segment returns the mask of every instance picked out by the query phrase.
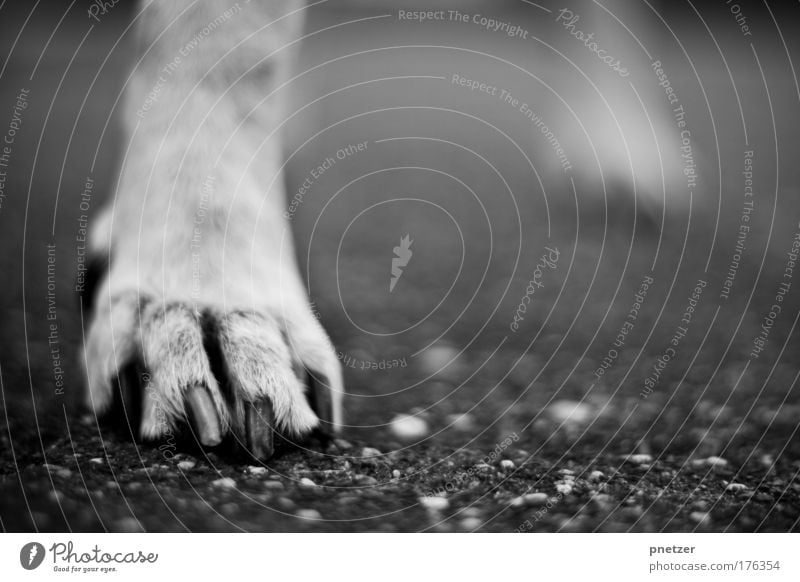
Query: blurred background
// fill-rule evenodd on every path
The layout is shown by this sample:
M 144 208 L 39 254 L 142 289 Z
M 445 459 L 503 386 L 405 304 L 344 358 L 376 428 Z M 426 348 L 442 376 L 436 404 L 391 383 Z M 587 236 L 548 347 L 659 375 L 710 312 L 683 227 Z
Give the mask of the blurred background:
M 347 438 L 395 449 L 491 447 L 510 433 L 520 434 L 523 449 L 544 456 L 644 453 L 656 455 L 731 457 L 743 465 L 769 455 L 795 476 L 798 457 L 798 283 L 787 269 L 800 218 L 797 54 L 800 22 L 797 3 L 683 3 L 575 2 L 573 28 L 560 5 L 522 1 L 410 3 L 402 10 L 441 9 L 442 18 L 423 21 L 402 17 L 393 2 L 318 2 L 310 6 L 286 123 L 287 197 L 295 196 L 312 171 L 331 156 L 337 161 L 301 195 L 292 219 L 299 258 L 314 306 L 342 356 L 349 394 Z M 120 98 L 131 60 L 132 3 L 116 4 L 96 22 L 87 16 L 88 2 L 0 5 L 0 132 L 10 139 L 0 192 L 0 273 L 0 379 L 5 473 L 16 472 L 23 459 L 36 459 L 75 424 L 83 385 L 78 353 L 84 328 L 75 283 L 82 226 L 112 194 L 124 140 L 120 131 Z M 698 281 L 706 284 L 671 360 L 647 386 L 679 327 Z M 413 240 L 411 259 L 392 291 L 389 287 L 393 249 L 406 234 Z M 593 33 L 598 46 L 623 63 L 629 74 L 623 78 L 573 33 Z M 410 440 L 390 422 L 399 414 L 416 415 L 425 428 Z M 643 305 L 621 344 L 615 344 L 636 301 Z M 523 314 L 519 307 L 534 276 L 542 277 Z M 762 350 L 753 353 L 763 324 L 770 330 Z M 556 248 L 557 265 L 540 264 Z M 778 294 L 781 312 L 769 317 Z

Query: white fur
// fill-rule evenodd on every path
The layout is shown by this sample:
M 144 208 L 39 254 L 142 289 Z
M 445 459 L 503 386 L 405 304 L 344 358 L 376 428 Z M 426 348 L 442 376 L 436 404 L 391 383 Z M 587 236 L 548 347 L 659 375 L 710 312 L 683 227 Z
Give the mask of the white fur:
M 292 434 L 304 434 L 319 424 L 305 397 L 305 388 L 295 374 L 288 348 L 283 339 L 278 322 L 274 319 L 250 313 L 231 313 L 221 319 L 221 347 L 228 375 L 235 389 L 245 401 L 253 402 L 264 396 L 268 396 L 273 404 L 275 415 L 279 428 Z
M 203 346 L 203 339 L 199 321 L 199 315 L 186 305 L 174 306 L 152 303 L 144 310 L 141 327 L 143 362 L 150 375 L 149 383 L 144 388 L 144 396 L 162 410 L 145 406 L 142 421 L 141 432 L 143 437 L 158 437 L 164 430 L 162 416 L 166 418 L 167 425 L 173 426 L 177 420 L 183 417 L 185 408 L 183 402 L 186 391 L 195 386 L 206 386 L 209 392 L 224 428 L 229 424 L 229 418 L 216 380 L 211 371 L 209 361 Z
M 305 388 L 293 372 L 294 361 L 329 379 L 333 390 L 337 427 L 341 420 L 341 373 L 329 339 L 312 314 L 295 262 L 288 224 L 283 217 L 284 187 L 279 171 L 282 152 L 280 134 L 274 131 L 282 116 L 282 92 L 277 90 L 287 73 L 292 45 L 300 29 L 300 18 L 290 15 L 301 6 L 296 2 L 251 2 L 228 19 L 219 19 L 233 4 L 214 0 L 148 3 L 138 20 L 141 53 L 126 90 L 126 121 L 130 137 L 115 197 L 93 226 L 92 249 L 96 254 L 111 256 L 110 271 L 99 286 L 98 306 L 91 320 L 85 350 L 90 403 L 99 413 L 109 404 L 112 382 L 123 366 L 140 353 L 151 376 L 144 394 L 142 435 L 155 438 L 184 417 L 184 392 L 196 383 L 208 386 L 225 431 L 241 420 L 228 410 L 205 353 L 198 314 L 209 310 L 218 318 L 219 339 L 229 377 L 240 400 L 251 401 L 266 395 L 272 400 L 279 427 L 292 435 L 304 435 L 318 423 L 305 397 Z M 180 50 L 214 20 L 219 25 L 184 56 Z M 160 83 L 157 99 L 143 111 L 149 92 Z M 163 67 L 181 56 L 178 66 L 165 75 Z M 141 315 L 137 313 L 140 298 L 149 300 Z
M 133 331 L 137 328 L 138 316 L 138 301 L 135 293 L 118 296 L 117 301 L 111 302 L 101 296 L 89 327 L 84 348 L 84 362 L 88 388 L 87 396 L 88 404 L 98 413 L 104 412 L 111 403 L 112 393 L 112 382 L 120 369 L 136 355 L 137 347 Z

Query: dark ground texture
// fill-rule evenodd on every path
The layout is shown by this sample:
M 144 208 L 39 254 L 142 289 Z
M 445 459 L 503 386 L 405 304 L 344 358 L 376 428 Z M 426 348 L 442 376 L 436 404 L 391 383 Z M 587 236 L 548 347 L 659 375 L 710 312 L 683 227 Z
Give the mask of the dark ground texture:
M 309 107 L 290 124 L 289 193 L 298 189 L 309 169 L 346 144 L 370 141 L 367 153 L 333 166 L 293 219 L 302 264 L 316 309 L 346 363 L 348 426 L 336 442 L 287 443 L 267 465 L 245 461 L 228 446 L 208 452 L 195 449 L 188 434 L 152 446 L 134 442 L 125 423 L 98 422 L 78 405 L 82 388 L 78 352 L 82 335 L 80 304 L 73 290 L 78 203 L 87 175 L 99 185 L 92 213 L 111 187 L 119 148 L 112 109 L 124 77 L 126 52 L 110 49 L 129 20 L 122 7 L 93 29 L 71 65 L 69 60 L 88 29 L 83 11 L 68 14 L 38 65 L 40 51 L 62 14 L 43 10 L 27 25 L 2 75 L 0 122 L 9 114 L 20 87 L 31 88 L 31 105 L 16 143 L 0 219 L 3 240 L 0 342 L 0 529 L 9 531 L 796 531 L 800 528 L 800 402 L 797 324 L 800 282 L 793 280 L 758 358 L 750 355 L 782 281 L 800 216 L 796 87 L 780 39 L 766 13 L 752 15 L 762 73 L 725 12 L 704 12 L 732 69 L 738 96 L 709 38 L 690 23 L 676 29 L 702 77 L 710 109 L 676 50 L 673 79 L 687 76 L 681 98 L 694 117 L 696 144 L 724 166 L 707 173 L 690 213 L 679 203 L 669 215 L 636 213 L 630 198 L 612 188 L 605 200 L 591 172 L 576 173 L 577 199 L 561 176 L 545 177 L 546 200 L 507 139 L 455 114 L 401 108 L 421 104 L 465 111 L 498 124 L 536 157 L 536 139 L 508 110 L 423 79 L 388 80 L 331 96 Z M 442 75 L 462 70 L 475 78 L 492 78 L 498 62 L 441 50 L 410 48 L 343 60 L 306 75 L 295 88 L 297 106 L 354 82 L 400 75 Z M 351 24 L 307 40 L 300 64 L 308 66 L 363 48 L 433 42 L 425 31 L 372 22 Z M 758 194 L 751 230 L 729 299 L 719 297 L 741 220 L 742 150 L 755 148 Z M 460 44 L 529 63 L 528 50 L 495 36 L 451 27 L 434 36 L 437 44 Z M 509 326 L 545 246 L 558 249 L 560 255 L 516 333 Z M 684 336 L 647 397 L 642 389 L 678 329 L 698 280 L 707 282 Z M 646 276 L 654 278 L 634 327 L 600 380 L 593 375 L 608 354 Z M 415 254 L 393 294 L 388 289 L 392 249 L 404 234 L 412 235 Z M 47 243 L 56 243 L 57 341 L 48 343 Z M 493 163 L 496 172 L 462 149 L 422 140 L 409 147 L 378 139 L 409 136 L 441 139 L 465 145 Z M 317 10 L 310 19 L 309 30 L 363 17 L 361 12 Z M 3 17 L 2 54 L 8 54 L 27 14 L 10 11 Z M 413 414 L 424 424 L 419 434 L 402 436 L 390 422 L 398 414 Z M 792 55 L 800 53 L 791 25 L 798 17 L 774 8 Z M 55 388 L 52 349 L 60 350 L 66 381 L 63 392 Z M 337 124 L 294 153 L 294 149 L 328 125 L 375 108 L 383 111 Z M 741 99 L 750 134 L 746 148 L 736 99 Z M 394 360 L 407 365 L 383 370 L 363 365 Z M 511 8 L 502 14 L 523 20 L 526 9 Z M 507 70 L 508 84 L 532 91 Z M 397 198 L 425 199 L 451 214 L 422 203 Z

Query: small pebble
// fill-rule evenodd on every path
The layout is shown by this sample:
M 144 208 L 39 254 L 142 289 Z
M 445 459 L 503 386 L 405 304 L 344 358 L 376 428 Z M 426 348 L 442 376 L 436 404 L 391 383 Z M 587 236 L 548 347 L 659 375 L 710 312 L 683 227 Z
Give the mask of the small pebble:
M 592 499 L 595 502 L 602 508 L 606 509 L 611 507 L 614 502 L 614 500 L 610 495 L 601 493 L 593 496 Z
M 104 460 L 102 458 L 96 457 L 94 458 L 89 459 L 89 462 L 95 464 L 104 464 Z
M 449 507 L 449 502 L 446 498 L 437 496 L 425 496 L 418 499 L 419 503 L 424 507 L 432 511 L 443 511 Z
M 284 489 L 284 485 L 281 481 L 268 480 L 263 483 L 264 488 L 267 489 L 273 490 Z
M 313 520 L 322 520 L 322 515 L 317 510 L 313 509 L 300 509 L 295 512 L 295 516 L 302 519 Z
M 598 470 L 596 470 L 591 472 L 589 476 L 589 481 L 596 482 L 601 480 L 605 477 L 604 473 Z
M 317 485 L 314 481 L 309 478 L 305 477 L 302 477 L 299 482 L 299 486 L 305 488 L 315 488 L 318 486 Z
M 511 506 L 516 507 L 539 505 L 545 504 L 549 498 L 547 494 L 540 492 L 536 492 L 523 495 L 515 498 L 510 502 Z
M 707 512 L 695 511 L 690 514 L 689 516 L 691 520 L 696 522 L 701 525 L 709 525 L 711 522 L 711 517 Z
M 267 473 L 267 468 L 262 466 L 248 466 L 247 468 L 247 472 L 252 475 L 257 476 L 263 475 Z
M 365 486 L 374 486 L 378 484 L 378 480 L 370 476 L 364 475 L 355 475 L 354 479 L 358 485 Z
M 516 465 L 513 461 L 508 459 L 505 459 L 500 461 L 500 467 L 505 470 L 512 470 L 514 469 Z
M 394 469 L 392 472 L 392 475 L 394 479 L 399 479 L 402 475 L 402 474 L 398 469 Z
M 452 414 L 447 416 L 448 421 L 454 429 L 461 431 L 472 431 L 475 425 L 475 420 L 470 414 L 466 413 L 462 414 Z
M 733 492 L 740 492 L 748 490 L 748 489 L 747 485 L 740 483 L 729 483 L 726 488 L 726 491 Z
M 406 414 L 398 414 L 391 420 L 390 427 L 391 432 L 398 438 L 405 441 L 410 441 L 420 439 L 426 437 L 430 432 L 428 424 L 425 420 L 419 417 Z
M 459 524 L 462 530 L 471 531 L 479 528 L 483 525 L 483 521 L 480 518 L 476 517 L 466 517 L 461 520 Z
M 55 472 L 55 474 L 59 477 L 63 479 L 67 479 L 71 477 L 72 476 L 72 472 L 71 470 L 66 468 L 62 468 Z
M 726 459 L 716 456 L 711 456 L 702 461 L 707 466 L 719 467 L 723 467 L 729 464 Z
M 278 506 L 285 510 L 293 510 L 296 504 L 290 499 L 286 497 L 281 497 L 277 499 Z
M 231 489 L 236 488 L 236 481 L 231 478 L 227 477 L 225 478 L 221 478 L 216 480 L 211 483 L 212 486 L 227 489 Z
M 653 459 L 651 455 L 644 453 L 640 453 L 638 454 L 633 454 L 622 457 L 626 459 L 626 460 L 635 464 L 647 464 L 652 463 Z
M 449 377 L 454 376 L 458 368 L 458 360 L 459 350 L 448 344 L 444 343 L 440 343 L 432 346 L 420 354 L 420 363 L 423 371 L 427 374 L 438 377 Z
M 184 471 L 188 471 L 192 469 L 196 466 L 196 462 L 191 460 L 185 460 L 178 463 L 177 466 L 180 470 Z

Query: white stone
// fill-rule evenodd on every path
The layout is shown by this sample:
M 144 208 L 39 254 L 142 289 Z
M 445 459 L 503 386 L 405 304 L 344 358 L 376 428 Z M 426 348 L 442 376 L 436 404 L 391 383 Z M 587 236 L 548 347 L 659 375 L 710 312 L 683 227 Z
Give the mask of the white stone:
M 565 479 L 555 483 L 556 490 L 563 495 L 568 495 L 572 493 L 574 482 Z
M 471 531 L 477 529 L 483 525 L 483 520 L 477 517 L 466 517 L 460 521 L 460 528 L 467 531 Z
M 500 461 L 500 467 L 505 470 L 512 470 L 516 467 L 515 466 L 514 462 L 508 459 L 505 459 Z
M 305 477 L 304 477 L 300 479 L 299 484 L 300 487 L 309 488 L 313 488 L 317 487 L 317 485 L 314 481 L 309 478 Z
M 546 504 L 549 498 L 546 493 L 538 492 L 530 493 L 512 499 L 510 503 L 512 507 L 533 506 Z
M 399 439 L 408 441 L 420 439 L 426 437 L 429 433 L 429 427 L 427 422 L 418 416 L 414 416 L 406 414 L 398 414 L 390 421 L 390 431 Z
M 364 447 L 361 452 L 361 456 L 362 456 L 364 460 L 370 459 L 374 459 L 381 456 L 383 454 L 378 449 L 370 447 Z
M 462 414 L 454 414 L 448 415 L 447 420 L 454 429 L 461 431 L 472 431 L 475 425 L 475 420 L 470 414 L 466 413 Z

